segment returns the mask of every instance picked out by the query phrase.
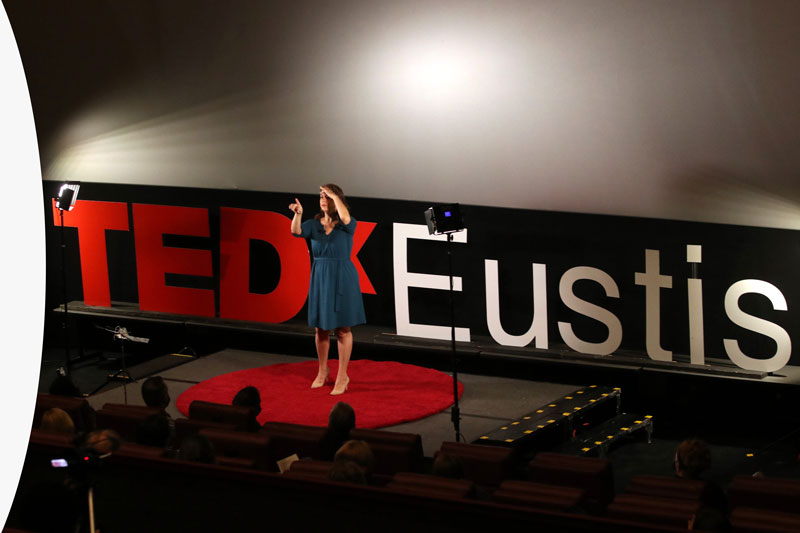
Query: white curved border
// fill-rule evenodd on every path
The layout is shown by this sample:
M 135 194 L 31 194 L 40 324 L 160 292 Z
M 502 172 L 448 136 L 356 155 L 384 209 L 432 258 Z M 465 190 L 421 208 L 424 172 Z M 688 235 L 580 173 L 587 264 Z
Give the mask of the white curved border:
M 28 89 L 19 53 L 4 7 L 0 13 L 0 138 L 0 183 L 5 190 L 0 208 L 0 244 L 4 256 L 0 263 L 0 339 L 2 350 L 0 361 L 0 402 L 2 406 L 5 429 L 0 459 L 0 525 L 5 523 L 16 489 L 29 438 L 33 411 L 38 385 L 44 318 L 45 275 L 44 214 L 40 166 L 36 133 Z

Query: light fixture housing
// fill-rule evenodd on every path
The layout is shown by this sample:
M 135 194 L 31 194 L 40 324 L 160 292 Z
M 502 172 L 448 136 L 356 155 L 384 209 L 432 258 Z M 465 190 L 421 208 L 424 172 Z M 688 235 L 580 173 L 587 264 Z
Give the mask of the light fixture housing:
M 80 182 L 65 182 L 60 188 L 57 196 L 56 197 L 56 206 L 59 210 L 66 211 L 71 211 L 73 208 L 77 199 L 80 186 Z

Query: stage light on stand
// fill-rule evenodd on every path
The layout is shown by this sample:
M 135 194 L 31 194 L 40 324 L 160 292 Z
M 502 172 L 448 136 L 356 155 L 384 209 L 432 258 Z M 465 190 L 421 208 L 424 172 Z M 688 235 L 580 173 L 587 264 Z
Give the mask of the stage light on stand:
M 444 204 L 428 208 L 425 212 L 426 223 L 430 234 L 434 234 L 438 235 L 445 234 L 450 234 L 454 232 L 462 231 L 465 227 L 463 222 L 459 204 Z
M 460 413 L 458 399 L 458 388 L 457 355 L 455 341 L 455 326 L 453 293 L 454 289 L 451 246 L 453 233 L 465 230 L 459 206 L 456 202 L 455 204 L 444 204 L 431 207 L 424 212 L 429 234 L 446 234 L 448 246 L 449 284 L 451 331 L 451 342 L 454 400 L 451 412 L 451 419 L 454 426 L 456 443 L 463 439 L 460 430 Z
M 74 207 L 80 187 L 80 182 L 65 182 L 60 188 L 56 198 L 56 206 L 62 213 L 62 227 L 63 225 L 63 211 L 71 211 Z
M 70 372 L 71 362 L 69 350 L 68 323 L 68 310 L 66 260 L 66 247 L 64 235 L 64 211 L 71 211 L 74 207 L 77 200 L 80 184 L 79 182 L 65 182 L 60 188 L 55 200 L 56 207 L 58 208 L 60 216 L 60 237 L 61 259 L 62 287 L 63 306 L 62 325 L 62 331 L 65 353 L 65 363 L 64 367 L 57 369 L 60 375 L 68 376 Z

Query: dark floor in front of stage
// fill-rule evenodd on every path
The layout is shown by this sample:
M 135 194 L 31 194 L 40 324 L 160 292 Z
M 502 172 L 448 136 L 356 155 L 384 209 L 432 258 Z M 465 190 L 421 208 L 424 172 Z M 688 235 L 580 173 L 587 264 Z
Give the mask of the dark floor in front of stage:
M 167 355 L 148 361 L 137 361 L 134 355 L 126 361 L 131 376 L 138 381 L 123 387 L 118 381 L 106 384 L 106 375 L 121 368 L 121 361 L 111 354 L 72 365 L 72 377 L 83 393 L 99 390 L 87 399 L 96 410 L 106 403 L 123 403 L 127 394 L 127 403 L 143 405 L 140 390 L 141 380 L 150 375 L 159 375 L 167 381 L 173 402 L 168 410 L 173 417 L 183 416 L 174 406 L 174 400 L 187 389 L 197 383 L 224 373 L 279 363 L 307 360 L 303 357 L 229 349 L 196 358 L 186 358 L 175 355 Z M 460 373 L 459 378 L 465 388 L 460 402 L 461 416 L 461 431 L 466 441 L 470 442 L 510 420 L 520 417 L 575 390 L 575 385 L 551 383 Z M 800 478 L 800 466 L 796 448 L 799 435 L 795 431 L 769 446 L 757 444 L 750 448 L 711 441 L 713 462 L 709 477 L 724 487 L 736 475 L 750 475 L 759 470 L 770 476 Z M 630 440 L 610 451 L 617 491 L 623 490 L 632 476 L 639 474 L 672 475 L 674 451 L 679 441 L 672 436 L 659 436 L 657 419 L 651 443 L 642 438 Z M 383 429 L 421 434 L 425 456 L 432 457 L 443 441 L 455 441 L 450 409 L 424 419 Z M 63 352 L 49 350 L 44 353 L 40 378 L 40 391 L 46 392 L 55 375 L 55 369 L 63 363 Z

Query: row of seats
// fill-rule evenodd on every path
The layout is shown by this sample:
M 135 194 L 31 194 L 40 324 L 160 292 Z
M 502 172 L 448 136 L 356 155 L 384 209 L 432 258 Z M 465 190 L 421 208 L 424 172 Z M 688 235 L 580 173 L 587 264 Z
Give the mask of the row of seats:
M 582 507 L 586 500 L 586 493 L 584 489 L 516 480 L 503 480 L 490 496 L 494 501 L 547 510 L 567 511 Z M 424 497 L 464 499 L 475 497 L 478 487 L 475 482 L 469 479 L 451 479 L 428 474 L 409 472 L 399 472 L 386 479 L 379 480 L 376 484 L 398 492 Z M 313 460 L 300 460 L 294 462 L 284 475 L 287 477 L 320 481 L 328 478 L 328 473 L 332 466 L 332 462 Z
M 502 466 L 496 464 L 491 478 L 478 476 L 480 480 L 497 479 L 499 484 L 492 489 L 490 499 L 499 503 L 547 512 L 557 511 L 566 512 L 583 507 L 587 500 L 588 491 L 584 489 L 522 480 L 500 480 L 498 474 L 504 470 Z M 390 492 L 423 498 L 458 500 L 475 498 L 482 485 L 470 479 L 452 479 L 416 472 L 396 472 L 390 475 L 375 472 L 372 487 L 385 489 Z M 293 462 L 283 478 L 310 481 L 317 483 L 331 483 L 327 477 L 333 462 L 306 458 Z M 164 461 L 183 463 L 175 459 L 165 458 L 160 449 L 123 442 L 110 460 L 114 462 L 134 461 L 138 464 Z M 496 451 L 505 449 L 486 446 L 443 442 L 443 449 L 452 454 L 464 449 L 464 457 L 471 457 L 474 471 L 488 473 L 489 458 L 498 458 Z M 69 447 L 72 443 L 69 435 L 33 429 L 31 436 L 31 446 L 40 453 L 49 449 L 51 454 L 57 449 Z M 241 438 L 249 438 L 254 450 L 257 443 L 267 444 L 270 437 L 261 433 L 248 433 L 238 432 Z M 220 461 L 214 468 L 235 468 L 241 471 L 242 466 L 253 466 L 244 462 L 238 463 L 230 456 L 224 456 L 226 460 Z M 200 432 L 212 438 L 214 433 L 227 430 L 205 429 Z M 247 458 L 243 453 L 239 458 L 245 460 L 254 460 L 256 453 Z M 479 452 L 487 452 L 487 457 L 478 457 Z M 212 465 L 196 465 L 200 468 L 207 468 Z M 259 472 L 247 467 L 244 471 Z
M 303 457 L 322 458 L 326 428 L 285 423 L 269 422 L 259 427 L 250 408 L 195 400 L 189 407 L 189 417 L 175 419 L 175 439 L 178 444 L 188 436 L 199 433 L 212 441 L 220 462 L 275 471 L 277 461 L 293 454 Z M 60 407 L 71 415 L 78 431 L 88 431 L 98 428 L 115 430 L 127 442 L 135 441 L 137 427 L 146 418 L 160 412 L 159 408 L 108 403 L 95 412 L 85 399 L 40 394 L 37 400 L 33 426 L 38 428 L 43 411 L 53 407 Z M 368 442 L 375 457 L 375 473 L 389 475 L 401 471 L 420 472 L 425 462 L 420 435 L 357 428 L 352 430 L 350 438 Z
M 95 410 L 91 407 L 87 400 L 80 398 L 38 393 L 37 400 L 35 406 L 33 420 L 33 427 L 36 428 L 40 426 L 44 412 L 52 408 L 60 408 L 69 414 L 78 432 L 85 432 L 94 430 L 97 427 Z
M 668 529 L 686 530 L 699 509 L 704 488 L 702 482 L 661 476 L 635 476 L 624 493 L 612 498 L 604 515 L 609 520 L 629 524 L 650 525 L 657 524 Z M 562 513 L 589 508 L 592 498 L 586 461 L 578 461 L 583 466 L 570 470 L 570 457 L 557 457 L 553 454 L 538 454 L 540 463 L 549 463 L 547 470 L 552 473 L 555 461 L 562 465 L 564 476 L 549 483 L 526 480 L 503 480 L 491 493 L 491 502 L 496 505 L 504 505 L 542 513 Z M 760 479 L 743 476 L 734 479 L 730 486 L 730 499 L 734 509 L 731 520 L 735 531 L 778 531 L 797 530 L 800 517 L 785 510 L 780 502 L 796 502 L 800 489 L 800 482 L 793 480 Z M 382 480 L 379 487 L 369 488 L 407 496 L 442 501 L 462 500 L 477 506 L 485 503 L 473 499 L 479 485 L 468 479 L 449 479 L 413 472 L 399 472 Z M 305 458 L 294 463 L 284 475 L 264 472 L 266 476 L 326 484 L 336 483 L 327 480 L 327 473 L 333 463 Z M 148 457 L 141 446 L 124 444 L 111 460 L 122 462 L 131 461 L 139 468 L 168 463 L 178 464 L 182 462 L 157 456 Z M 69 445 L 69 436 L 33 431 L 31 443 L 50 448 Z M 236 465 L 186 465 L 185 468 L 207 469 L 211 472 L 223 471 Z M 263 475 L 256 470 L 235 468 L 230 472 L 251 472 L 256 476 Z M 582 480 L 576 471 L 580 471 L 588 476 Z M 570 486 L 567 481 L 580 486 Z M 274 478 L 256 478 L 270 480 Z
M 362 520 L 381 521 L 380 527 L 406 531 L 410 528 L 427 528 L 435 524 L 473 528 L 496 523 L 519 527 L 554 520 L 571 525 L 570 530 L 597 531 L 596 524 L 602 524 L 600 531 L 639 531 L 643 529 L 607 518 L 569 512 L 585 500 L 585 490 L 518 480 L 505 480 L 496 488 L 492 499 L 478 499 L 474 497 L 479 487 L 473 480 L 444 478 L 413 472 L 401 472 L 385 477 L 379 485 L 352 485 L 329 480 L 326 472 L 333 464 L 310 459 L 295 461 L 287 473 L 281 474 L 222 464 L 192 463 L 171 458 L 143 454 L 141 447 L 124 443 L 97 472 L 97 507 L 101 522 L 108 529 L 129 531 L 151 520 L 168 530 L 185 530 L 200 526 L 208 528 L 221 519 L 211 510 L 218 507 L 230 520 L 232 508 L 236 509 L 235 520 L 264 520 L 265 505 L 275 513 L 291 512 L 294 526 L 301 527 L 306 517 L 301 508 L 294 509 L 314 500 L 315 515 L 329 517 L 349 508 Z M 44 458 L 58 457 L 61 449 L 69 445 L 69 436 L 33 430 L 20 487 L 30 486 L 38 476 L 53 476 L 54 469 L 46 467 Z M 151 517 L 139 515 L 147 509 Z M 155 516 L 163 508 L 167 514 Z M 169 500 L 168 511 L 162 504 Z
M 611 466 L 607 459 L 568 456 L 550 453 L 540 453 L 522 469 L 512 449 L 452 442 L 443 442 L 439 451 L 458 458 L 463 466 L 465 480 L 444 480 L 422 475 L 423 458 L 420 435 L 354 428 L 350 437 L 368 442 L 375 456 L 375 474 L 394 489 L 429 494 L 440 491 L 448 497 L 467 497 L 474 494 L 475 486 L 491 489 L 495 501 L 565 510 L 577 507 L 621 519 L 636 521 L 656 521 L 680 528 L 686 526 L 696 514 L 707 487 L 705 482 L 659 476 L 635 476 L 623 494 L 615 496 Z M 293 454 L 313 460 L 294 462 L 288 476 L 318 478 L 330 465 L 319 460 L 325 428 L 273 422 L 268 422 L 257 432 L 251 432 L 249 411 L 237 407 L 205 402 L 193 402 L 187 419 L 175 420 L 176 433 L 199 432 L 213 442 L 221 465 L 243 467 L 274 471 L 278 460 Z M 800 498 L 800 482 L 792 480 L 757 479 L 743 476 L 735 479 L 729 487 L 729 499 L 734 512 L 732 519 L 744 523 L 758 523 L 762 531 L 774 522 L 777 528 L 800 520 L 792 504 Z M 151 408 L 108 404 L 95 414 L 96 426 L 114 429 L 124 436 L 138 421 L 151 414 Z M 125 444 L 127 452 L 149 457 L 158 456 L 161 451 Z M 92 414 L 79 405 L 76 410 L 84 420 L 91 420 Z
M 656 520 L 660 523 L 676 526 L 694 526 L 703 501 L 709 501 L 708 497 L 713 487 L 705 481 L 673 477 L 640 475 L 632 478 L 624 493 L 617 495 L 607 508 L 607 515 L 615 518 L 639 521 Z M 800 531 L 800 516 L 797 512 L 797 503 L 800 499 L 800 480 L 786 479 L 771 479 L 740 475 L 733 478 L 728 487 L 728 504 L 731 509 L 730 523 L 734 531 L 746 532 L 781 531 Z

